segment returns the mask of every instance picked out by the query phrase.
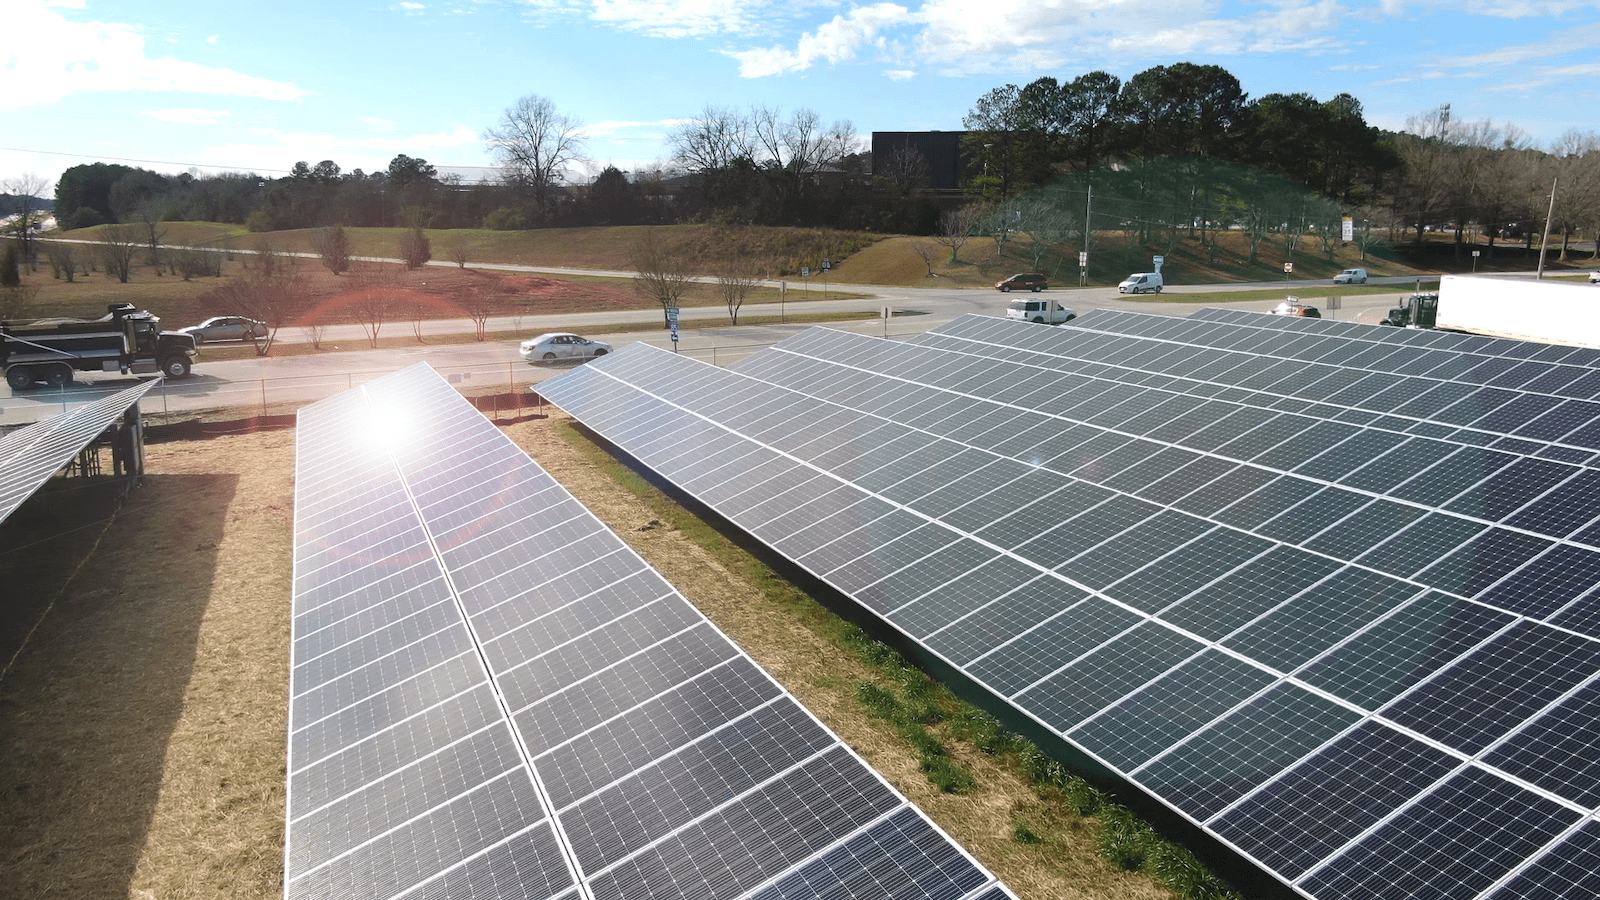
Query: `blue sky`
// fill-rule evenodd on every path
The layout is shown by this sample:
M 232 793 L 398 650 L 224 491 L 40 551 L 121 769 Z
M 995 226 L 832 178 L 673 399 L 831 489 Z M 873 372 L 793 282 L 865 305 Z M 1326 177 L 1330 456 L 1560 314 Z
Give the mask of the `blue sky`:
M 826 124 L 847 119 L 865 145 L 872 131 L 955 130 L 979 97 L 992 88 L 1048 75 L 1064 81 L 1099 68 L 1125 79 L 1148 67 L 1182 61 L 1219 65 L 1234 73 L 1250 96 L 1304 90 L 1323 100 L 1345 91 L 1362 100 L 1369 123 L 1391 129 L 1446 102 L 1457 119 L 1515 125 L 1539 146 L 1550 146 L 1567 130 L 1600 130 L 1600 2 L 1589 0 L 913 0 L 853 4 L 820 0 L 279 0 L 271 3 L 181 0 L 0 0 L 0 183 L 29 172 L 52 182 L 70 165 L 113 160 L 169 173 L 235 171 L 280 175 L 301 159 L 373 171 L 401 152 L 472 176 L 490 161 L 480 134 L 522 95 L 538 94 L 584 124 L 595 173 L 607 164 L 629 171 L 667 161 L 666 133 L 708 107 L 810 109 Z

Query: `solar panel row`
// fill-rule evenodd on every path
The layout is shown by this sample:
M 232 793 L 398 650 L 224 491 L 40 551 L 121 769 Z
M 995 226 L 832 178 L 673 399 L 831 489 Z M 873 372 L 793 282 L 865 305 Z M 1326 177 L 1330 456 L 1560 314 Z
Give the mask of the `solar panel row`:
M 70 462 L 157 383 L 158 379 L 143 382 L 56 416 L 7 433 L 0 440 L 0 521 L 4 521 L 54 474 Z
M 843 745 L 585 508 L 427 367 L 419 365 L 301 410 L 298 429 L 286 897 L 557 897 L 616 898 L 821 896 L 847 889 L 884 897 L 999 898 L 1011 895 Z
M 1595 733 L 1573 725 L 1593 720 L 1600 663 L 1600 565 L 1588 466 L 1493 444 L 1481 416 L 1457 425 L 1414 413 L 1379 416 L 1338 392 L 1372 374 L 1328 361 L 1281 359 L 1165 338 L 1095 332 L 1098 313 L 1081 328 L 1050 329 L 967 316 L 912 346 L 814 329 L 723 371 L 639 345 L 543 384 L 542 393 L 606 438 L 878 615 L 1009 703 L 1312 897 L 1543 895 L 1533 883 L 1574 853 L 1592 829 Z M 1197 321 L 1219 341 L 1298 335 Z M 1429 376 L 1382 373 L 1422 394 Z M 1583 449 L 1566 434 L 1538 446 Z

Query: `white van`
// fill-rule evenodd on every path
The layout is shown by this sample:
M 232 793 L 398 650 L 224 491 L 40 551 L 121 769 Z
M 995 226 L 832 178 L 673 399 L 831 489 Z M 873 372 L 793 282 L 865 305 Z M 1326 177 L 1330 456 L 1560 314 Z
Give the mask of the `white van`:
M 1333 278 L 1333 284 L 1365 284 L 1368 280 L 1368 272 L 1363 268 L 1349 268 L 1344 270 Z
M 1136 294 L 1149 292 L 1160 293 L 1163 287 L 1163 276 L 1159 273 L 1134 273 L 1118 284 L 1118 292 Z
M 1005 314 L 1008 319 L 1053 325 L 1063 323 L 1076 318 L 1075 311 L 1053 300 L 1020 299 L 1011 301 L 1008 305 Z

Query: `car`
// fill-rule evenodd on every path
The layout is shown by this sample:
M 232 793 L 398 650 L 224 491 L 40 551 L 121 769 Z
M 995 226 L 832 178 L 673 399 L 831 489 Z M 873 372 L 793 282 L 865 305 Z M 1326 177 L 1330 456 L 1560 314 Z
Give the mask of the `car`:
M 575 334 L 562 332 L 553 332 L 536 336 L 522 342 L 520 346 L 520 355 L 530 364 L 546 363 L 566 359 L 587 359 L 605 355 L 613 350 L 611 345 Z
M 218 316 L 206 319 L 198 324 L 177 329 L 179 333 L 191 335 L 197 345 L 208 342 L 252 340 L 268 336 L 269 328 L 265 323 L 252 319 L 236 316 Z
M 1368 280 L 1368 272 L 1363 268 L 1347 268 L 1333 278 L 1333 284 L 1365 284 Z
M 1598 270 L 1589 272 L 1588 283 L 1593 284 L 1600 284 L 1600 270 Z
M 1291 298 L 1283 301 L 1270 311 L 1274 315 L 1320 318 L 1320 311 L 1314 306 L 1302 303 Z
M 1039 273 L 1018 273 L 996 283 L 995 288 L 1002 292 L 1009 292 L 1013 290 L 1030 290 L 1036 292 L 1048 289 L 1047 277 Z

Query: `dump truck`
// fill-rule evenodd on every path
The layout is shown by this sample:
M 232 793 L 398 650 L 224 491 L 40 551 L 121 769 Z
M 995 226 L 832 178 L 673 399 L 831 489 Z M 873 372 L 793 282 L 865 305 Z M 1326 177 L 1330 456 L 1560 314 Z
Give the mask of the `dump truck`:
M 76 371 L 133 374 L 159 373 L 177 379 L 190 375 L 196 351 L 192 336 L 159 329 L 160 318 L 129 303 L 109 304 L 106 315 L 94 319 L 50 318 L 24 323 L 0 322 L 0 368 L 4 371 L 6 382 L 14 390 L 24 390 L 40 382 L 54 386 L 70 383 Z

